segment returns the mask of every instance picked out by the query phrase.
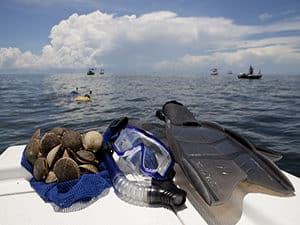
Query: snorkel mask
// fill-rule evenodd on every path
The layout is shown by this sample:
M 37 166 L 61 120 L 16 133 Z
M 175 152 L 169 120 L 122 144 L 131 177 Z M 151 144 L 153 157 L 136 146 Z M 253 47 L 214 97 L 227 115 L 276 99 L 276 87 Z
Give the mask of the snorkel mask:
M 113 143 L 112 147 L 119 157 L 123 158 L 129 165 L 142 173 L 155 179 L 161 180 L 165 179 L 168 175 L 170 170 L 173 166 L 174 162 L 167 147 L 157 138 L 153 135 L 141 129 L 127 125 L 125 128 L 120 131 L 119 135 Z

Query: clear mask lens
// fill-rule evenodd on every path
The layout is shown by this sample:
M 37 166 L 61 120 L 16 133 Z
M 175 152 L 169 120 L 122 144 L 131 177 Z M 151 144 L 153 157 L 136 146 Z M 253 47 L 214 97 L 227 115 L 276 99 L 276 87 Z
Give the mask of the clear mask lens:
M 128 161 L 128 163 L 135 165 L 135 167 L 140 169 L 141 172 L 157 179 L 162 179 L 166 177 L 170 169 L 173 165 L 173 161 L 171 156 L 167 148 L 161 141 L 151 134 L 137 128 L 128 126 L 121 131 L 118 137 L 114 143 L 113 142 L 113 147 L 116 153 Z

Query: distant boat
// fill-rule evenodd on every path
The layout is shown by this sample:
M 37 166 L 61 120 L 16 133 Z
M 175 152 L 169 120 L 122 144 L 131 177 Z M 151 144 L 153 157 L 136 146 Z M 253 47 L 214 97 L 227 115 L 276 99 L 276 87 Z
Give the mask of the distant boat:
M 90 68 L 87 73 L 87 75 L 95 75 L 95 68 Z
M 218 75 L 218 70 L 215 68 L 211 70 L 211 75 Z
M 262 75 L 261 70 L 259 70 L 258 75 Z
M 232 71 L 228 71 L 228 73 L 226 74 L 232 75 L 234 73 Z
M 259 79 L 263 76 L 261 75 L 251 75 L 243 73 L 240 73 L 238 76 L 239 79 Z
M 104 75 L 104 70 L 103 67 L 100 71 L 100 75 Z
M 248 74 L 242 73 L 241 72 L 238 76 L 239 79 L 260 79 L 262 76 L 260 69 L 259 72 L 257 75 L 252 74 L 254 73 L 254 68 L 250 65 L 249 69 L 249 73 Z

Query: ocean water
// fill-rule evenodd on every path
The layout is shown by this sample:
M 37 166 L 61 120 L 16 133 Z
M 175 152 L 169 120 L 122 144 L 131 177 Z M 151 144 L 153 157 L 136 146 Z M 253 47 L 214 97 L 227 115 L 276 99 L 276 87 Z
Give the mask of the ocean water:
M 36 129 L 40 128 L 43 134 L 50 129 L 57 126 L 62 126 L 82 132 L 95 129 L 103 132 L 113 119 L 125 116 L 141 118 L 149 122 L 160 122 L 155 116 L 156 110 L 161 108 L 166 101 L 175 100 L 182 102 L 194 113 L 197 119 L 213 121 L 242 134 L 255 143 L 260 144 L 282 153 L 284 158 L 276 163 L 282 169 L 300 177 L 300 76 L 274 75 L 264 75 L 261 80 L 240 80 L 234 75 L 226 75 L 212 76 L 208 75 L 190 76 L 156 76 L 100 75 L 88 76 L 84 74 L 76 74 L 30 75 L 21 74 L 17 75 L 0 75 L 0 153 L 11 145 L 26 144 Z M 69 93 L 78 86 L 80 94 L 86 94 L 92 89 L 92 102 L 77 102 L 73 100 Z

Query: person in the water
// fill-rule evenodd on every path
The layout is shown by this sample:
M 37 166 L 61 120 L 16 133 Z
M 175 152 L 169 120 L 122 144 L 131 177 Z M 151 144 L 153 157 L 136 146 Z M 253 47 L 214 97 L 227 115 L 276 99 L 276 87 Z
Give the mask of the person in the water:
M 89 94 L 85 94 L 84 96 L 90 98 L 91 98 L 92 91 L 90 90 Z
M 89 94 L 85 94 L 84 96 L 79 96 L 73 99 L 76 101 L 79 101 L 84 102 L 91 101 L 91 97 L 92 91 L 90 90 Z
M 77 86 L 75 91 L 73 90 L 70 94 L 73 96 L 77 96 L 79 94 L 78 89 L 78 88 Z

